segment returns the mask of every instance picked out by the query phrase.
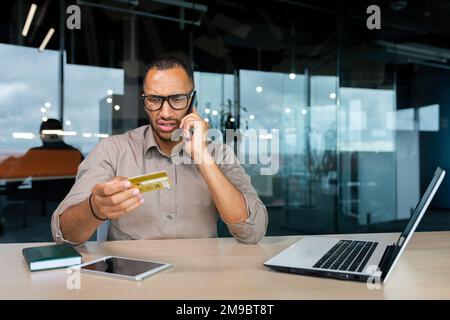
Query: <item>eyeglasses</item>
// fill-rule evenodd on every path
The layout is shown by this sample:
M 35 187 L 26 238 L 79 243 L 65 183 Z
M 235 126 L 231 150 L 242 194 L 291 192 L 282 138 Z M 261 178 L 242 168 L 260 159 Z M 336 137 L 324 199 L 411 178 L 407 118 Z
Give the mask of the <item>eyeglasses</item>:
M 168 96 L 148 95 L 141 94 L 141 99 L 143 102 L 145 108 L 149 111 L 156 111 L 162 108 L 163 105 L 166 100 L 168 101 L 170 107 L 175 110 L 180 110 L 184 109 L 188 106 L 189 100 L 191 96 L 195 95 L 195 91 L 193 89 L 190 93 L 186 94 L 176 94 Z

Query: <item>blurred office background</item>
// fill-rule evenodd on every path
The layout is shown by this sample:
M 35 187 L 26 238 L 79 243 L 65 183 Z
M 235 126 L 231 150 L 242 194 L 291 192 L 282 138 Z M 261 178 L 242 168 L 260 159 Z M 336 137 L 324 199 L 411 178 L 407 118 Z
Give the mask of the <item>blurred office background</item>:
M 374 232 L 396 232 L 402 229 L 432 176 L 436 165 L 450 170 L 449 120 L 450 116 L 450 2 L 407 0 L 364 1 L 275 0 L 265 1 L 103 0 L 95 1 L 18 0 L 1 2 L 0 15 L 0 242 L 51 241 L 50 218 L 53 211 L 73 184 L 76 166 L 101 139 L 148 123 L 139 99 L 145 66 L 154 57 L 161 54 L 181 55 L 193 60 L 200 112 L 213 128 L 268 129 L 257 138 L 265 141 L 273 139 L 270 129 L 279 129 L 279 171 L 273 175 L 260 175 L 260 164 L 244 165 L 269 213 L 268 235 Z M 450 177 L 443 184 L 420 226 L 419 230 L 450 230 Z M 381 30 L 369 30 L 366 25 L 368 5 L 377 4 L 381 10 Z M 81 29 L 69 29 L 66 24 L 72 13 L 66 13 L 67 8 L 75 3 L 81 9 Z M 45 139 L 56 140 L 61 147 L 57 150 L 46 147 Z M 31 24 L 25 31 L 32 3 L 36 5 Z M 44 49 L 38 50 L 52 27 L 54 31 Z M 227 229 L 219 222 L 219 236 L 228 236 Z

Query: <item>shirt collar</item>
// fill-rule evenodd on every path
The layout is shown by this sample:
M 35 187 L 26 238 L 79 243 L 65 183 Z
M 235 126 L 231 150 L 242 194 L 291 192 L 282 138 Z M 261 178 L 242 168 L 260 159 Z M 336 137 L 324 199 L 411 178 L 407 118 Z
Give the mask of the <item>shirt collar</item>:
M 144 140 L 145 148 L 144 152 L 146 152 L 152 148 L 153 147 L 155 147 L 159 149 L 156 141 L 154 135 L 151 125 L 148 125 L 145 134 Z
M 164 155 L 160 149 L 156 141 L 153 130 L 150 124 L 148 127 L 145 134 L 145 142 L 144 140 L 145 146 L 145 153 L 149 152 L 152 148 L 156 148 L 158 152 L 162 155 Z M 175 146 L 172 151 L 171 157 L 172 157 L 178 154 L 183 153 L 183 143 L 181 142 Z

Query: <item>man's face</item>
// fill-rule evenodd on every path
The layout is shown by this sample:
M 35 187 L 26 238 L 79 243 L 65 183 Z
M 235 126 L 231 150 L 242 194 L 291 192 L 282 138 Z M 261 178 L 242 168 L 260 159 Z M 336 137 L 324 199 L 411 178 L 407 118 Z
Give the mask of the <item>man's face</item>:
M 148 95 L 167 96 L 179 94 L 189 94 L 193 89 L 193 84 L 184 70 L 180 67 L 176 67 L 168 70 L 161 70 L 151 69 L 147 74 L 144 83 L 144 94 Z M 159 110 L 153 111 L 145 110 L 149 116 L 151 125 L 156 135 L 163 141 L 171 141 L 172 132 L 179 128 L 181 120 L 186 114 L 188 107 L 181 110 L 175 110 L 171 108 L 167 100 Z M 188 105 L 190 102 L 189 98 Z

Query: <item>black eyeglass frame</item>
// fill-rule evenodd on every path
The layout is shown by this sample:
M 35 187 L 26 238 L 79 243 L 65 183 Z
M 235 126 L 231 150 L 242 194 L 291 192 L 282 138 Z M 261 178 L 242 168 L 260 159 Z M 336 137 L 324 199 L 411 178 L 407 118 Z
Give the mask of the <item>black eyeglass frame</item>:
M 192 96 L 191 103 L 194 98 L 196 94 L 196 92 L 194 88 L 192 91 L 186 94 L 176 94 L 167 96 L 151 95 L 145 95 L 143 91 L 140 97 L 144 107 L 147 111 L 157 111 L 161 109 L 164 104 L 165 101 L 167 100 L 168 103 L 171 108 L 175 110 L 181 110 L 186 109 L 189 105 L 190 101 L 189 100 Z M 149 97 L 162 98 L 161 104 L 158 109 L 151 110 L 153 109 L 148 109 L 145 104 L 145 99 Z M 180 108 L 176 108 L 171 104 L 170 99 L 174 97 L 179 97 L 177 96 L 182 96 L 186 97 L 186 104 L 184 107 Z

